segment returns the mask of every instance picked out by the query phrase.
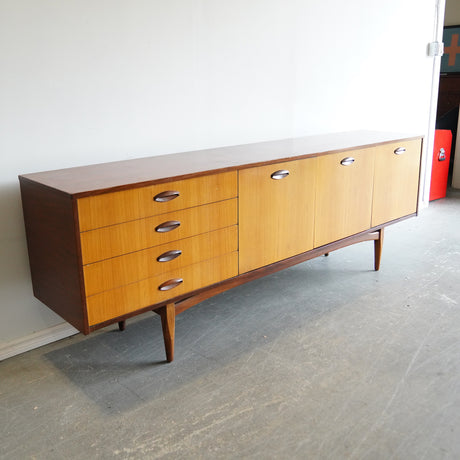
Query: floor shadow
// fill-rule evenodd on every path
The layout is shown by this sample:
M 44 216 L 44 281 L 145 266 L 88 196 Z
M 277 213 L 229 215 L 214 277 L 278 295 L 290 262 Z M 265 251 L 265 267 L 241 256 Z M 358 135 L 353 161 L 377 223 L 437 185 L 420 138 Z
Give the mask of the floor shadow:
M 348 302 L 353 295 L 357 295 L 356 289 L 345 290 L 341 299 L 331 292 L 330 283 L 360 286 L 361 271 L 348 271 L 344 268 L 331 269 L 332 253 L 329 257 L 307 262 L 238 287 L 207 300 L 178 316 L 176 322 L 176 355 L 174 363 L 166 364 L 160 319 L 155 314 L 128 321 L 125 332 L 119 332 L 115 325 L 77 342 L 46 353 L 45 358 L 104 411 L 113 413 L 131 410 L 155 398 L 161 398 L 196 380 L 202 380 L 215 371 L 234 366 L 242 355 L 252 353 L 260 347 L 269 345 L 291 330 L 301 327 Z

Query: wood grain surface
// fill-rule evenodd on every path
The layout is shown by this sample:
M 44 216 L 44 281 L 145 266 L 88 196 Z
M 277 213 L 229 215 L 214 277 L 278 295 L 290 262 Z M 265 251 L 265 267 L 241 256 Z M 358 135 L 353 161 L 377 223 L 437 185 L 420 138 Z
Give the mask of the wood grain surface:
M 261 166 L 265 164 L 293 160 L 312 155 L 316 156 L 339 151 L 345 152 L 360 147 L 370 147 L 383 143 L 412 138 L 420 138 L 420 135 L 369 131 L 346 132 L 316 135 L 303 137 L 216 148 L 134 159 L 27 174 L 20 176 L 25 180 L 35 181 L 52 188 L 60 190 L 73 196 L 78 197 L 166 182 L 246 167 Z
M 382 146 L 376 148 L 375 173 L 373 195 L 373 202 L 372 225 L 375 226 L 416 212 L 417 208 L 419 184 L 421 144 L 421 140 L 411 140 L 413 141 L 400 142 Z M 398 147 L 403 147 L 407 149 L 403 154 L 399 155 L 393 154 Z
M 255 269 L 309 250 L 313 248 L 313 238 L 315 203 L 315 190 L 317 158 L 300 160 L 253 168 L 245 169 L 239 172 L 239 198 L 240 274 Z M 285 170 L 290 173 L 285 178 L 277 180 L 272 179 L 271 175 L 278 170 Z
M 225 201 L 172 212 L 170 213 L 115 225 L 81 233 L 82 261 L 86 264 L 102 260 L 178 240 L 237 224 L 237 199 L 231 199 Z M 155 230 L 159 225 L 169 221 L 180 221 L 180 226 L 172 231 L 160 233 Z
M 315 228 L 314 246 L 318 247 L 323 245 L 360 232 L 370 228 L 371 224 L 372 189 L 374 169 L 374 148 L 367 148 L 346 153 L 342 152 L 325 156 L 318 159 L 318 171 L 316 195 Z M 353 157 L 355 162 L 347 166 L 341 164 L 342 159 Z
M 74 201 L 67 195 L 37 184 L 26 181 L 20 181 L 21 193 L 33 290 L 35 296 L 68 322 L 81 331 L 88 332 L 85 315 L 84 298 L 81 276 L 78 240 L 78 232 L 75 224 Z
M 229 227 L 168 243 L 144 250 L 109 259 L 84 266 L 85 289 L 88 296 L 116 287 L 121 286 L 147 278 L 169 272 L 176 269 L 238 250 L 238 236 L 237 225 Z M 182 254 L 173 260 L 166 262 L 160 262 L 156 259 L 162 254 L 172 250 L 180 250 Z
M 237 251 L 217 258 L 212 259 L 196 264 L 174 270 L 170 272 L 121 287 L 106 291 L 87 298 L 87 304 L 89 324 L 93 325 L 146 307 L 184 293 L 192 291 L 218 282 L 236 276 L 238 272 L 238 256 Z M 167 280 L 176 278 L 183 279 L 183 283 L 170 291 L 159 291 L 158 287 Z
M 173 211 L 233 198 L 237 196 L 237 171 L 205 176 L 180 181 L 176 181 L 116 192 L 78 199 L 78 207 L 80 231 L 85 231 L 141 218 L 163 214 Z M 177 191 L 180 195 L 170 201 L 158 202 L 154 200 L 155 195 L 165 191 Z

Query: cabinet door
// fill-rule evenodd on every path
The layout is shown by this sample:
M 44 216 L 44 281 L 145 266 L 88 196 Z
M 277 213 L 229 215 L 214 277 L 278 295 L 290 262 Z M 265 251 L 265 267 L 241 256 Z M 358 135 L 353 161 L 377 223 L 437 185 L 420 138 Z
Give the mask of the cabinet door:
M 374 188 L 372 226 L 376 226 L 395 219 L 415 213 L 417 209 L 419 182 L 421 147 L 421 139 L 395 143 L 379 146 L 376 150 Z
M 243 273 L 278 261 L 309 250 L 313 248 L 314 206 L 315 186 L 317 158 L 305 159 L 246 169 L 239 171 L 239 272 Z
M 372 148 L 362 150 L 326 155 L 318 158 L 318 172 L 316 201 L 314 246 L 319 247 L 326 244 L 360 232 L 370 228 L 371 216 L 374 158 L 374 152 Z

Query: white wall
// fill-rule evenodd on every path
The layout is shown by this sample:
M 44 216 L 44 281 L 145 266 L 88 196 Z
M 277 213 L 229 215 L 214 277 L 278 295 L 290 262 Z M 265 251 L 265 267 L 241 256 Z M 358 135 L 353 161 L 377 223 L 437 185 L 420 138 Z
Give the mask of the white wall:
M 253 0 L 0 0 L 0 215 L 0 349 L 60 324 L 62 320 L 32 297 L 17 177 L 22 173 L 194 149 L 318 133 L 368 128 L 427 134 L 433 61 L 426 56 L 426 46 L 432 39 L 436 0 Z

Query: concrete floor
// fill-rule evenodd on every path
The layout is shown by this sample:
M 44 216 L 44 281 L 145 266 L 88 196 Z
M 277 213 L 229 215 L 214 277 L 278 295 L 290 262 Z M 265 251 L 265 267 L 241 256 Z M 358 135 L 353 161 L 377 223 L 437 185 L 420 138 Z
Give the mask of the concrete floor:
M 460 193 L 450 193 L 449 198 L 435 202 L 418 217 L 387 228 L 381 271 L 374 273 L 372 242 L 346 248 L 219 295 L 185 312 L 177 318 L 176 360 L 165 365 L 159 317 L 149 313 L 128 322 L 126 332 L 120 333 L 112 326 L 87 337 L 79 335 L 0 362 L 0 458 L 5 459 L 117 459 L 217 459 L 222 458 L 293 459 L 460 459 Z

